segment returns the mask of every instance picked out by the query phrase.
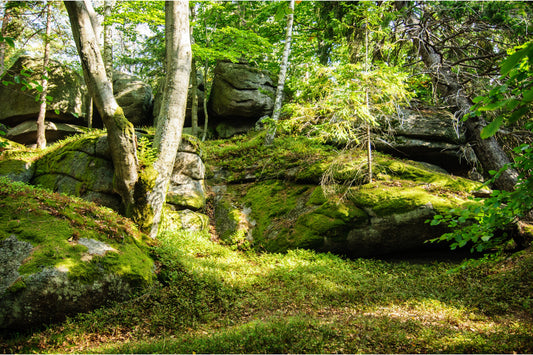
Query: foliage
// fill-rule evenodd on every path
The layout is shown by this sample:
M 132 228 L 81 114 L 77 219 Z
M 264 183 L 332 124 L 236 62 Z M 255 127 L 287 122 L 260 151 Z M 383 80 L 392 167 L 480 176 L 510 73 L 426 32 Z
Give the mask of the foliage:
M 515 161 L 498 172 L 492 171 L 493 179 L 486 184 L 491 183 L 507 168 L 513 168 L 519 171 L 518 182 L 513 191 L 504 191 L 494 190 L 490 197 L 484 200 L 478 199 L 479 203 L 462 210 L 450 210 L 447 214 L 435 216 L 431 224 L 436 225 L 444 222 L 455 231 L 446 234 L 433 241 L 451 241 L 451 249 L 471 245 L 471 251 L 486 251 L 502 245 L 514 238 L 520 244 L 522 238 L 516 228 L 516 223 L 520 220 L 526 218 L 533 209 L 533 197 L 531 193 L 533 189 L 533 146 L 525 143 L 514 149 Z M 469 115 L 481 115 L 489 111 L 495 111 L 499 113 L 497 117 L 483 129 L 482 136 L 486 138 L 494 135 L 504 123 L 512 124 L 521 119 L 526 119 L 525 127 L 533 132 L 533 124 L 530 120 L 530 112 L 533 100 L 533 78 L 530 65 L 533 59 L 533 42 L 520 47 L 501 64 L 502 79 L 506 81 L 501 85 L 497 85 L 485 96 L 480 96 L 475 99 L 476 104 Z
M 406 81 L 407 76 L 396 68 L 385 65 L 376 65 L 375 69 L 368 71 L 360 64 L 346 64 L 333 67 L 315 66 L 309 69 L 308 79 L 292 87 L 299 87 L 294 96 L 295 103 L 285 105 L 285 112 L 292 117 L 288 122 L 281 122 L 281 131 L 289 131 L 316 137 L 325 142 L 347 143 L 358 140 L 357 127 L 365 123 L 376 126 L 388 116 L 394 114 L 401 103 L 407 102 L 412 95 L 408 89 Z M 368 105 L 366 105 L 368 92 Z

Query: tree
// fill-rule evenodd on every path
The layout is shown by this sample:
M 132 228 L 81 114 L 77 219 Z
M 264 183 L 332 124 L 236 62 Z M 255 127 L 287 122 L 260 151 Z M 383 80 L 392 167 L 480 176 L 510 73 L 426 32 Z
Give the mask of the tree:
M 122 110 L 117 103 L 114 97 L 111 85 L 106 75 L 105 68 L 95 31 L 85 2 L 79 1 L 65 1 L 64 3 L 69 15 L 73 36 L 75 40 L 88 90 L 101 116 L 108 133 L 108 142 L 114 167 L 114 188 L 121 197 L 126 209 L 126 214 L 129 214 L 134 204 L 133 189 L 138 179 L 138 163 L 136 151 L 136 138 L 133 126 L 126 118 Z
M 191 68 L 191 60 L 192 56 L 191 49 L 188 12 L 189 12 L 188 1 L 167 1 L 165 5 L 165 19 L 166 59 L 167 67 L 165 89 L 162 106 L 154 140 L 154 146 L 158 153 L 158 157 L 153 167 L 157 173 L 154 185 L 148 196 L 148 203 L 153 213 L 153 218 L 150 235 L 153 239 L 157 235 L 163 207 L 166 200 L 166 195 L 176 156 L 181 140 L 182 130 L 185 118 L 188 86 Z
M 46 28 L 44 38 L 44 46 L 43 65 L 42 72 L 41 91 L 39 99 L 40 103 L 40 108 L 37 120 L 37 148 L 42 149 L 46 148 L 45 123 L 45 118 L 47 106 L 48 82 L 48 77 L 47 79 L 50 53 L 50 44 L 51 22 L 51 13 L 52 5 L 50 1 L 47 1 L 46 6 Z
M 282 105 L 284 86 L 289 62 L 288 62 L 290 53 L 294 16 L 294 8 L 295 0 L 290 0 L 287 18 L 285 44 L 281 61 L 277 87 L 272 118 L 273 124 L 270 128 L 265 138 L 265 144 L 272 144 L 276 133 L 276 125 L 279 119 Z
M 406 26 L 408 35 L 411 40 L 416 51 L 425 65 L 436 84 L 437 89 L 451 107 L 455 109 L 455 114 L 458 119 L 462 119 L 464 115 L 470 111 L 473 103 L 462 84 L 454 73 L 452 66 L 441 53 L 439 43 L 434 40 L 435 36 L 427 24 L 427 16 L 431 17 L 431 15 L 424 16 L 425 7 L 421 6 L 422 13 L 419 17 L 411 7 L 407 15 Z M 510 164 L 509 159 L 494 137 L 486 139 L 481 139 L 481 132 L 486 125 L 486 121 L 480 115 L 466 120 L 465 125 L 470 136 L 473 141 L 473 147 L 477 157 L 486 171 L 494 170 L 499 171 L 502 167 Z M 515 169 L 509 168 L 494 182 L 497 188 L 511 191 L 516 183 L 518 174 Z M 400 9 L 405 6 L 405 2 L 398 2 L 396 6 Z

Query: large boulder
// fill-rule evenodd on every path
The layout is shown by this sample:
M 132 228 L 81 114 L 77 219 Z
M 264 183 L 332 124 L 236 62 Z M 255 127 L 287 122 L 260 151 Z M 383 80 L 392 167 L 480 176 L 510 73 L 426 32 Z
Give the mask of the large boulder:
M 98 203 L 116 210 L 120 210 L 121 202 L 120 196 L 113 191 L 113 165 L 111 160 L 106 136 L 96 135 L 89 135 L 45 155 L 34 163 L 34 174 L 31 183 L 35 185 L 39 185 L 54 191 L 80 197 L 86 200 Z
M 226 62 L 219 62 L 215 68 L 212 88 L 208 104 L 208 108 L 214 125 L 222 124 L 236 128 L 233 132 L 238 131 L 244 131 L 255 127 L 256 122 L 262 117 L 266 115 L 271 115 L 273 107 L 275 92 L 275 87 L 270 74 L 266 71 L 254 68 L 246 64 Z M 226 127 L 222 132 L 227 131 Z
M 2 78 L 2 81 L 14 83 L 8 85 L 0 84 L 0 123 L 13 127 L 25 121 L 30 120 L 36 121 L 41 104 L 34 99 L 39 94 L 37 90 L 23 90 L 23 85 L 16 82 L 21 80 L 41 82 L 42 59 L 34 58 L 27 56 L 21 56 L 6 73 Z M 87 98 L 84 82 L 80 75 L 72 69 L 52 59 L 49 64 L 48 83 L 48 94 L 52 99 L 47 108 L 46 119 L 50 121 L 74 124 L 83 124 L 83 118 L 86 112 Z
M 113 301 L 125 300 L 133 295 L 136 290 L 146 287 L 151 283 L 153 275 L 153 262 L 147 252 L 148 248 L 143 237 L 131 222 L 104 208 L 79 200 L 19 185 L 13 186 L 0 179 L 0 197 L 2 201 L 0 212 L 0 306 L 0 332 L 8 330 L 25 330 L 53 322 L 64 320 L 67 316 L 96 309 Z
M 257 249 L 278 252 L 299 248 L 304 248 L 354 257 L 381 255 L 435 247 L 426 243 L 428 239 L 436 238 L 449 230 L 442 226 L 432 226 L 425 221 L 449 209 L 467 203 L 467 198 L 480 184 L 466 179 L 454 177 L 433 169 L 423 164 L 410 161 L 402 161 L 383 155 L 376 156 L 374 163 L 375 183 L 361 185 L 360 181 L 353 180 L 358 174 L 361 165 L 351 153 L 346 153 L 344 157 L 337 159 L 336 168 L 328 173 L 339 185 L 317 185 L 298 177 L 307 175 L 302 171 L 296 174 L 280 168 L 283 172 L 278 179 L 246 181 L 236 184 L 225 184 L 215 177 L 215 224 L 219 237 L 227 243 L 240 245 L 250 243 Z M 315 169 L 312 164 L 304 164 L 310 169 Z M 349 187 L 341 188 L 342 183 Z
M 459 124 L 452 113 L 446 110 L 433 107 L 415 107 L 411 108 L 402 108 L 396 116 L 389 117 L 387 122 L 382 122 L 381 127 L 386 132 L 373 141 L 377 150 L 401 157 L 434 164 L 454 173 L 463 173 L 469 171 L 475 165 L 476 157 L 473 149 L 467 144 L 463 128 L 459 128 Z
M 152 123 L 153 96 L 151 87 L 136 77 L 123 73 L 115 72 L 113 75 L 113 92 L 118 104 L 124 111 L 125 115 L 134 126 L 146 126 Z

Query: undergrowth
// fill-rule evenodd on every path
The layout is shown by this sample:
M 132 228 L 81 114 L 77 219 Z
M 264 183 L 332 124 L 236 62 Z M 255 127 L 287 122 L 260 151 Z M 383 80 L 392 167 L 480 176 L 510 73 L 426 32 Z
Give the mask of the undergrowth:
M 239 252 L 211 241 L 208 233 L 168 232 L 161 235 L 152 253 L 158 264 L 158 281 L 151 288 L 130 301 L 71 318 L 65 322 L 32 334 L 20 334 L 0 342 L 3 352 L 122 353 L 409 353 L 432 352 L 486 353 L 533 352 L 532 293 L 533 255 L 529 249 L 509 258 L 453 272 L 456 264 L 443 262 L 422 264 L 365 259 L 346 260 L 333 255 L 303 250 L 295 250 L 282 254 Z

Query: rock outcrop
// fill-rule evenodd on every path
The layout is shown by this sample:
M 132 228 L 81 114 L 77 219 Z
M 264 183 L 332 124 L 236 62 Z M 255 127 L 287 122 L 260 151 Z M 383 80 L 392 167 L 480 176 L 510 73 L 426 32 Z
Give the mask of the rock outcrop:
M 303 248 L 353 257 L 382 255 L 436 247 L 425 242 L 450 230 L 443 226 L 433 226 L 425 222 L 435 215 L 460 206 L 468 201 L 471 192 L 479 188 L 481 184 L 467 179 L 452 176 L 429 165 L 395 158 L 377 152 L 374 156 L 374 183 L 364 184 L 364 153 L 352 149 L 339 154 L 324 147 L 323 151 L 314 146 L 298 157 L 298 148 L 302 142 L 294 142 L 288 139 L 267 152 L 260 150 L 249 141 L 241 145 L 254 152 L 257 156 L 248 156 L 246 166 L 240 169 L 231 152 L 224 151 L 225 156 L 207 162 L 219 165 L 210 169 L 210 185 L 215 196 L 213 202 L 216 232 L 222 241 L 232 245 L 250 245 L 254 248 L 271 252 L 283 252 L 290 249 Z M 273 160 L 284 154 L 289 154 L 282 160 Z M 292 159 L 298 159 L 299 163 L 293 167 Z M 240 153 L 245 154 L 244 149 L 235 147 Z
M 220 128 L 215 129 L 220 137 L 227 137 L 229 132 L 233 134 L 246 131 L 255 127 L 255 123 L 263 116 L 272 114 L 275 92 L 275 87 L 272 78 L 268 72 L 251 67 L 245 64 L 226 62 L 219 62 L 215 69 L 212 89 L 208 104 L 213 126 L 224 125 Z
M 381 127 L 386 134 L 382 134 L 373 141 L 376 149 L 402 158 L 426 162 L 439 166 L 450 172 L 463 174 L 471 169 L 475 165 L 476 157 L 472 148 L 467 145 L 464 130 L 460 129 L 454 115 L 449 111 L 432 107 L 401 108 L 398 116 L 391 116 L 387 122 L 382 122 Z
M 22 159 L 6 159 L 0 160 L 0 176 L 6 176 L 15 181 L 20 181 L 44 187 L 53 191 L 79 197 L 119 211 L 121 210 L 121 200 L 119 195 L 114 192 L 113 185 L 113 177 L 114 173 L 106 136 L 99 134 L 89 134 L 77 140 L 46 154 L 32 164 Z M 199 153 L 198 141 L 189 136 L 184 136 L 178 152 L 167 196 L 169 211 L 179 211 L 180 220 L 186 221 L 182 225 L 190 225 L 195 218 L 191 217 L 200 213 L 206 202 L 206 190 L 204 181 L 205 173 L 205 167 Z M 190 211 L 192 216 L 185 216 L 186 211 Z M 202 218 L 201 225 L 207 225 Z

